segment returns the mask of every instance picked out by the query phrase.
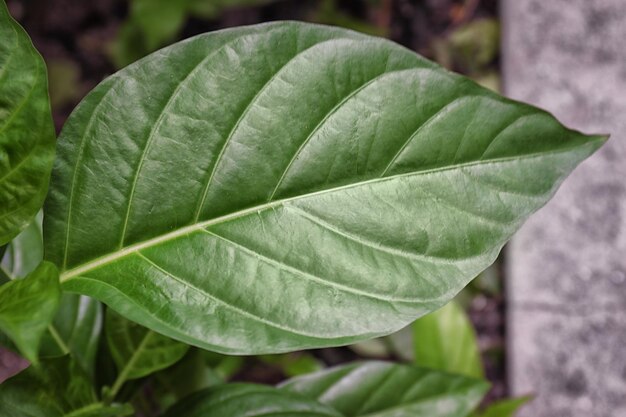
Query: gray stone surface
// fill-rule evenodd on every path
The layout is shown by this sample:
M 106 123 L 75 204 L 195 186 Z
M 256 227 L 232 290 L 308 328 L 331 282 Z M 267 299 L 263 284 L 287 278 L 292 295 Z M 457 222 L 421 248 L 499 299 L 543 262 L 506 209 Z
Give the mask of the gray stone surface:
M 533 103 L 552 112 L 566 125 L 591 133 L 611 133 L 611 140 L 603 149 L 579 167 L 563 185 L 553 200 L 526 224 L 508 247 L 508 324 L 510 385 L 514 394 L 536 393 L 537 399 L 519 415 L 523 417 L 626 417 L 626 0 L 502 0 L 503 37 L 503 71 L 505 92 L 508 96 Z

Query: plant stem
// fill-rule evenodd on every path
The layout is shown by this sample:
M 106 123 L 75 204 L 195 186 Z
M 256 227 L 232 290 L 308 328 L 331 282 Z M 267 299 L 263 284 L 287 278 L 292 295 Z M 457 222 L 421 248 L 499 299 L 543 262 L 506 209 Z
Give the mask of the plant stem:
M 148 331 L 137 348 L 129 360 L 121 371 L 118 375 L 108 395 L 108 397 L 105 401 L 109 403 L 114 399 L 123 385 L 126 381 L 129 373 L 132 369 L 135 363 L 141 355 L 153 334 L 153 331 Z
M 70 353 L 70 350 L 66 343 L 63 340 L 54 326 L 54 325 L 50 324 L 49 326 L 48 324 L 48 330 L 52 337 L 63 353 L 64 355 Z

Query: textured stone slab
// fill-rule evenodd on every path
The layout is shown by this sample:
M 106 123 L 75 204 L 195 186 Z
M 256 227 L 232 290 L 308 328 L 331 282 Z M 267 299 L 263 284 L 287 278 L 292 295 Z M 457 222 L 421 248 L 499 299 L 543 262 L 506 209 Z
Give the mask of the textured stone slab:
M 592 133 L 611 133 L 612 138 L 604 149 L 582 165 L 563 185 L 553 200 L 523 227 L 508 248 L 508 297 L 509 371 L 511 388 L 514 394 L 535 392 L 539 397 L 520 415 L 538 417 L 626 417 L 626 45 L 626 0 L 503 0 L 503 72 L 506 95 L 533 103 L 552 112 L 567 125 Z
M 527 337 L 525 342 L 518 341 L 510 346 L 508 353 L 514 362 L 519 361 L 523 368 L 516 371 L 514 384 L 515 394 L 537 393 L 537 397 L 519 416 L 571 417 L 575 416 L 598 417 L 626 417 L 625 383 L 626 369 L 623 365 L 626 342 L 626 314 L 608 314 L 604 312 L 580 314 L 554 308 L 549 311 L 515 307 L 513 314 L 519 319 L 515 329 L 517 335 Z

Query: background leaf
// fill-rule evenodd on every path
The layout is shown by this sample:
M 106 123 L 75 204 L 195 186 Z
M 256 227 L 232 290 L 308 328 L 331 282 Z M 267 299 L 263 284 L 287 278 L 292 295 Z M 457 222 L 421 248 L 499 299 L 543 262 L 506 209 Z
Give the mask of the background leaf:
M 471 323 L 464 310 L 456 302 L 452 301 L 442 308 L 419 319 L 413 324 L 414 340 L 414 360 L 417 365 L 467 376 L 479 378 L 484 378 L 484 373 L 475 332 Z
M 37 362 L 39 346 L 43 335 L 53 318 L 58 306 L 60 296 L 59 277 L 57 268 L 49 262 L 44 262 L 24 279 L 15 280 L 0 287 L 0 330 L 4 333 L 13 341 L 25 358 L 32 362 Z
M 137 379 L 174 364 L 184 356 L 189 346 L 178 342 L 154 332 L 126 319 L 109 309 L 106 315 L 106 335 L 110 351 L 118 369 L 118 378 L 112 389 L 114 396 L 126 380 Z
M 58 309 L 53 321 L 42 337 L 40 355 L 46 357 L 61 356 L 69 352 L 87 372 L 92 377 L 99 337 L 102 327 L 102 309 L 100 303 L 89 297 L 70 294 L 62 294 Z M 41 224 L 43 215 L 40 211 L 32 223 L 14 239 L 8 245 L 5 255 L 1 257 L 0 268 L 8 279 L 22 278 L 35 269 L 41 262 L 43 258 L 43 246 Z
M 101 303 L 89 297 L 72 294 L 62 294 L 57 313 L 52 324 L 52 331 L 45 334 L 42 343 L 41 356 L 60 356 L 68 351 L 90 376 L 93 376 L 95 360 L 99 339 L 101 335 L 103 316 Z
M 42 224 L 43 213 L 40 211 L 32 222 L 16 237 L 8 244 L 4 256 L 0 257 L 0 265 L 7 276 L 11 279 L 24 277 L 35 269 L 40 264 L 43 259 Z
M 154 374 L 154 378 L 152 385 L 155 392 L 155 399 L 163 409 L 167 409 L 176 402 L 193 393 L 225 382 L 224 378 L 219 372 L 208 365 L 204 355 L 205 352 L 195 348 L 191 348 L 187 353 L 184 358 L 171 367 Z
M 533 398 L 530 396 L 501 400 L 495 402 L 491 404 L 481 413 L 475 413 L 471 416 L 476 417 L 514 417 L 519 409 Z
M 10 16 L 4 0 L 0 0 L 0 245 L 7 243 L 29 224 L 43 204 L 47 189 L 54 156 L 55 136 L 48 97 L 46 68 L 43 60 L 33 46 L 27 34 Z
M 165 417 L 237 417 L 241 416 L 252 417 L 271 416 L 292 417 L 342 417 L 335 410 L 309 399 L 290 393 L 266 386 L 250 384 L 226 384 L 199 392 L 183 400 L 166 413 Z
M 413 417 L 417 416 L 440 417 L 463 417 L 476 407 L 490 386 L 487 382 L 406 365 L 399 365 L 385 362 L 371 361 L 332 368 L 312 374 L 294 378 L 281 385 L 281 389 L 291 392 L 295 392 L 317 400 L 338 410 L 347 417 L 368 416 L 375 417 Z
M 32 366 L 0 385 L 0 415 L 15 417 L 63 417 L 67 416 L 84 417 L 122 417 L 132 415 L 134 410 L 128 405 L 117 405 L 106 406 L 98 402 L 88 377 L 76 362 L 68 356 L 44 360 L 38 367 Z
M 113 60 L 119 69 L 139 59 L 161 47 L 173 41 L 182 28 L 185 21 L 190 15 L 207 19 L 215 18 L 225 9 L 233 7 L 251 5 L 259 5 L 271 2 L 275 0 L 131 0 L 130 4 L 130 10 L 128 18 L 120 30 L 110 49 Z
M 154 54 L 107 79 L 85 98 L 65 125 L 58 144 L 58 154 L 44 219 L 46 258 L 60 266 L 64 289 L 98 298 L 128 318 L 167 336 L 217 352 L 242 354 L 275 353 L 314 347 L 346 344 L 395 331 L 442 305 L 495 259 L 502 246 L 529 215 L 546 202 L 566 175 L 607 139 L 568 130 L 543 111 L 502 98 L 464 78 L 452 74 L 397 44 L 345 30 L 294 22 L 280 22 L 221 31 L 195 37 Z

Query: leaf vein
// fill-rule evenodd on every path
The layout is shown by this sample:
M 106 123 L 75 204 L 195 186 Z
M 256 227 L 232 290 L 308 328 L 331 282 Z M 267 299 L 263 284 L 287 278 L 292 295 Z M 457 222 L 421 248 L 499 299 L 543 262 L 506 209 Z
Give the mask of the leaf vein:
M 241 123 L 257 101 L 277 77 L 296 59 L 308 50 L 312 48 L 329 42 L 333 42 L 339 40 L 336 38 L 316 43 L 298 52 L 280 67 L 261 87 L 246 106 L 231 129 L 223 145 L 222 146 L 214 164 L 195 211 L 194 223 L 198 221 L 205 203 L 219 165 L 221 164 L 225 153 Z
M 303 336 L 317 338 L 324 337 L 324 336 L 301 331 L 264 318 L 242 309 L 227 302 L 221 299 L 201 288 L 196 286 L 180 277 L 177 276 L 168 271 L 141 252 L 137 252 L 136 255 L 164 274 L 183 285 L 207 297 L 229 309 L 241 315 L 253 320 L 274 328 L 291 333 Z
M 422 298 L 405 298 L 385 297 L 331 281 L 311 274 L 302 270 L 289 265 L 267 256 L 261 254 L 237 242 L 235 242 L 223 236 L 206 229 L 200 229 L 204 232 L 223 240 L 258 259 L 282 269 L 304 277 L 309 280 L 320 283 L 323 285 L 332 287 L 344 292 L 354 295 L 362 296 L 374 299 L 377 301 L 389 302 L 420 303 L 430 301 Z

